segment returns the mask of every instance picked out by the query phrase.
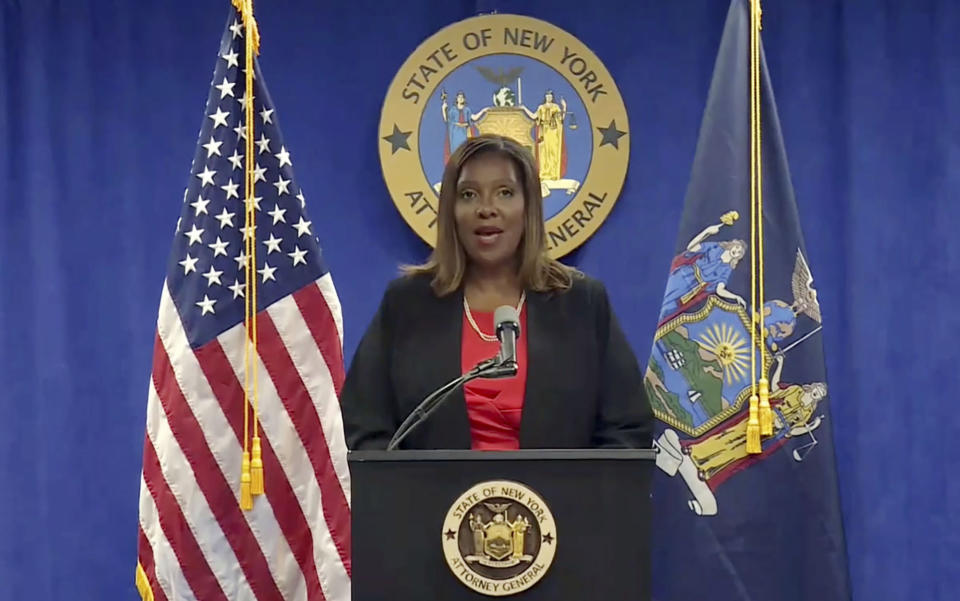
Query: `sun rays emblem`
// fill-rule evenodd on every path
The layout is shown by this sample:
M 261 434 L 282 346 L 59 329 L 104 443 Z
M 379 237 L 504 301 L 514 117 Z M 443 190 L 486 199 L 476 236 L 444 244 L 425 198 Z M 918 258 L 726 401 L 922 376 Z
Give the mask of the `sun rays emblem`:
M 759 340 L 751 340 L 749 316 L 741 305 L 710 295 L 704 305 L 695 312 L 686 312 L 669 319 L 658 328 L 645 378 L 645 387 L 656 417 L 673 428 L 694 438 L 700 437 L 738 413 L 752 394 L 751 379 L 752 364 L 755 360 L 757 373 L 768 373 L 773 361 L 769 353 L 760 356 Z
M 749 345 L 740 332 L 724 323 L 714 325 L 706 331 L 702 333 L 698 342 L 701 347 L 715 356 L 719 362 L 723 371 L 724 377 L 728 385 L 735 381 L 740 382 L 746 375 L 749 356 Z

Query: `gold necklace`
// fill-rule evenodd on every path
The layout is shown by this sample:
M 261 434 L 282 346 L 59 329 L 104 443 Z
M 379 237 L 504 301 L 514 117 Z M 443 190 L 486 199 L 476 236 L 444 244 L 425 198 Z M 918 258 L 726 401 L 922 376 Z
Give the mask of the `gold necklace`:
M 473 330 L 477 333 L 482 340 L 490 342 L 494 342 L 498 340 L 497 336 L 487 334 L 481 331 L 474 319 L 465 294 L 463 296 L 463 304 L 466 317 Z M 525 291 L 522 291 L 516 310 L 518 316 L 519 316 L 525 301 Z

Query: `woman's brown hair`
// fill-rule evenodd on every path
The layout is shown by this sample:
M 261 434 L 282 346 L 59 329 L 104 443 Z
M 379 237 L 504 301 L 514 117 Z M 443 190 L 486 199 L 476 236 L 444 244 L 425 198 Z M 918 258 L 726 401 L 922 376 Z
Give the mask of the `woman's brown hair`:
M 512 139 L 495 135 L 485 134 L 467 140 L 451 156 L 444 170 L 440 189 L 437 222 L 437 244 L 427 261 L 420 265 L 406 266 L 402 269 L 407 275 L 427 274 L 432 276 L 431 286 L 438 296 L 444 296 L 458 290 L 462 285 L 467 267 L 467 257 L 458 236 L 454 211 L 457 195 L 457 184 L 463 166 L 471 159 L 481 154 L 496 153 L 508 159 L 514 164 L 524 195 L 524 231 L 517 250 L 518 274 L 524 289 L 541 292 L 566 290 L 571 287 L 573 279 L 579 272 L 549 257 L 546 248 L 546 234 L 543 219 L 543 203 L 538 172 L 532 154 Z

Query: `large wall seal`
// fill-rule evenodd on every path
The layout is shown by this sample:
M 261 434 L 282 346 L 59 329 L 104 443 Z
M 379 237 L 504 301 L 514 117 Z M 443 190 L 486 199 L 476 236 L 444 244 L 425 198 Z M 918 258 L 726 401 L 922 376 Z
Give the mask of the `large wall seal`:
M 609 72 L 591 50 L 571 34 L 544 21 L 519 15 L 488 15 L 471 18 L 446 27 L 423 42 L 404 63 L 390 85 L 381 114 L 378 143 L 382 169 L 391 197 L 406 222 L 431 246 L 435 244 L 438 195 L 443 169 L 451 153 L 468 138 L 487 132 L 511 137 L 526 147 L 536 159 L 542 184 L 547 241 L 551 257 L 561 257 L 581 245 L 594 233 L 609 214 L 622 189 L 627 170 L 630 138 L 626 109 L 618 89 Z

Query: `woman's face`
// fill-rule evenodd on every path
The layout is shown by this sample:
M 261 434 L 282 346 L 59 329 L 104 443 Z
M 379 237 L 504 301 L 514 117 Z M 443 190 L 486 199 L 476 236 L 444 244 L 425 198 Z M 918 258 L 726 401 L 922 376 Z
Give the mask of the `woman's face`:
M 524 229 L 525 200 L 522 183 L 513 160 L 500 154 L 490 152 L 473 157 L 462 166 L 457 183 L 454 215 L 458 236 L 470 262 L 484 268 L 499 267 L 514 263 Z

